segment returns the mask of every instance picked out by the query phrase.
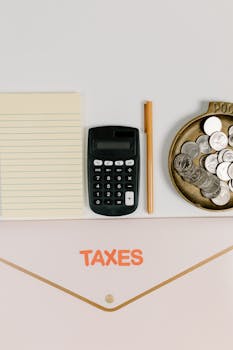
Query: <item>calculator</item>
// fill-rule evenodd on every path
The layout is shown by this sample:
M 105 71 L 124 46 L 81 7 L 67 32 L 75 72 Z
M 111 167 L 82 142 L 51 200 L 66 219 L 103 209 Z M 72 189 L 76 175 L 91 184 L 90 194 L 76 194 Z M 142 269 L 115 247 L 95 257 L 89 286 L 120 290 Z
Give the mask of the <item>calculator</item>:
M 89 129 L 88 140 L 88 180 L 89 204 L 91 209 L 96 213 L 108 216 L 117 216 L 126 215 L 134 212 L 137 207 L 138 202 L 140 155 L 139 132 L 137 128 L 121 126 L 103 126 Z

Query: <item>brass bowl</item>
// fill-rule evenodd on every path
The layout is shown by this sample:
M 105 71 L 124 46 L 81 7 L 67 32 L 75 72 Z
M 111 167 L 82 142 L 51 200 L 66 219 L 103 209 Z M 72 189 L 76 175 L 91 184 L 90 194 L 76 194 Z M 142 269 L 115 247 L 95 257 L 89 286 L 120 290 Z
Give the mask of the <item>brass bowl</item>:
M 185 200 L 199 208 L 209 210 L 225 210 L 233 208 L 233 193 L 231 193 L 231 199 L 226 205 L 220 206 L 215 205 L 211 200 L 206 198 L 201 195 L 200 189 L 189 183 L 184 181 L 174 168 L 173 163 L 175 156 L 180 153 L 182 144 L 187 141 L 195 141 L 199 136 L 204 134 L 202 127 L 204 121 L 210 116 L 214 115 L 220 118 L 222 122 L 222 131 L 228 135 L 228 131 L 229 127 L 233 125 L 233 104 L 229 103 L 219 102 L 211 102 L 207 112 L 199 116 L 194 118 L 184 125 L 176 135 L 173 141 L 170 149 L 168 161 L 169 173 L 172 181 L 176 189 L 179 193 Z M 202 154 L 195 158 L 193 162 L 197 165 L 199 165 L 200 158 L 205 155 Z M 215 154 L 215 151 L 211 152 Z

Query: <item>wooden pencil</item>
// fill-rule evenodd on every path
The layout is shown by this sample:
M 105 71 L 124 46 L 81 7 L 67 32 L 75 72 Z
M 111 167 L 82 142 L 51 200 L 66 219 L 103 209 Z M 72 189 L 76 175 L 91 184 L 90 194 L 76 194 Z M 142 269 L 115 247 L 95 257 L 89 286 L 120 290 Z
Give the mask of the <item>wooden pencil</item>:
M 152 119 L 153 115 L 152 106 L 152 101 L 147 101 L 144 105 L 144 117 L 145 131 L 147 135 L 147 145 L 146 149 L 147 155 L 147 210 L 149 214 L 153 213 L 154 209 L 154 192 L 153 171 L 153 123 Z

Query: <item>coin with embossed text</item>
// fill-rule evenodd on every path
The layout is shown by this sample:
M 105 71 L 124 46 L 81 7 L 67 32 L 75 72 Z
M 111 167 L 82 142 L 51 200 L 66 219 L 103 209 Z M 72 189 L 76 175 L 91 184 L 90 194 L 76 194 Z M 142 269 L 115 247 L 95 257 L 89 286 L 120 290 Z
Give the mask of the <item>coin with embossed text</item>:
M 215 175 L 208 172 L 207 171 L 207 175 L 208 177 L 205 182 L 201 184 L 200 189 L 206 192 L 215 192 L 220 186 L 220 182 L 219 178 Z
M 206 190 L 202 190 L 201 193 L 204 197 L 209 198 L 207 199 L 216 198 L 220 193 L 221 189 L 220 182 L 220 181 L 217 177 L 217 180 Z
M 209 141 L 210 145 L 214 150 L 219 151 L 225 148 L 227 148 L 226 147 L 228 143 L 228 139 L 224 132 L 214 132 L 210 137 Z
M 197 143 L 190 141 L 188 141 L 184 143 L 181 148 L 181 153 L 189 155 L 192 159 L 193 159 L 199 155 L 199 145 Z
M 229 188 L 232 193 L 233 191 L 233 180 L 231 179 L 228 183 Z
M 214 198 L 211 199 L 211 200 L 215 205 L 222 206 L 226 204 L 230 201 L 230 192 L 228 184 L 227 184 L 223 181 L 220 182 L 221 190 L 218 196 Z
M 228 132 L 229 135 L 233 134 L 233 125 L 229 127 Z
M 199 163 L 202 168 L 205 168 L 205 160 L 207 156 L 205 155 L 201 157 L 200 158 Z
M 231 164 L 230 162 L 223 162 L 221 163 L 217 166 L 216 173 L 219 179 L 225 181 L 231 180 L 230 179 L 230 177 L 228 173 L 228 169 Z
M 212 174 L 207 171 L 206 174 L 207 172 L 208 177 L 208 181 L 206 181 L 206 182 L 202 184 L 201 189 L 205 190 L 206 191 L 213 191 L 217 188 L 215 187 L 220 185 L 220 179 L 214 174 Z
M 233 163 L 229 166 L 228 170 L 228 174 L 231 179 L 233 179 Z
M 233 150 L 227 149 L 225 153 L 224 151 L 223 157 L 223 161 L 226 162 L 233 162 Z
M 224 153 L 229 149 L 224 149 L 218 152 L 218 161 L 219 163 L 223 162 L 223 157 Z
M 175 158 L 173 163 L 174 165 L 174 167 L 179 174 L 180 174 L 192 171 L 194 164 L 193 166 L 193 162 L 190 156 L 186 154 L 178 154 Z
M 198 186 L 195 184 L 199 182 L 198 181 L 202 178 L 203 175 L 201 171 L 202 170 L 206 171 L 203 169 L 198 167 L 194 167 L 193 171 L 187 173 L 182 175 L 184 180 L 192 184 Z
M 221 131 L 222 128 L 222 124 L 221 120 L 217 117 L 216 116 L 212 116 L 205 120 L 203 127 L 204 131 L 207 135 L 210 135 L 214 133 L 215 132 Z
M 202 135 L 197 138 L 196 142 L 199 146 L 200 152 L 204 154 L 208 154 L 211 153 L 212 150 L 210 145 L 209 142 L 209 136 L 207 135 Z
M 205 158 L 205 164 L 204 162 L 206 170 L 213 174 L 215 174 L 218 163 L 218 154 L 216 153 L 212 154 L 211 154 Z
M 228 141 L 230 146 L 233 147 L 233 134 L 230 134 L 229 137 Z
M 206 183 L 207 182 L 209 178 L 208 176 L 208 172 L 204 169 L 200 167 L 196 167 L 194 172 L 193 173 L 191 177 L 190 175 L 190 182 L 194 184 L 196 186 L 200 188 L 202 188 L 202 185 Z
M 199 188 L 206 191 L 209 190 L 210 187 L 212 187 L 214 179 L 217 176 L 213 174 L 212 174 L 207 171 L 206 170 L 206 174 L 205 178 L 204 175 L 201 183 L 200 181 L 200 185 Z

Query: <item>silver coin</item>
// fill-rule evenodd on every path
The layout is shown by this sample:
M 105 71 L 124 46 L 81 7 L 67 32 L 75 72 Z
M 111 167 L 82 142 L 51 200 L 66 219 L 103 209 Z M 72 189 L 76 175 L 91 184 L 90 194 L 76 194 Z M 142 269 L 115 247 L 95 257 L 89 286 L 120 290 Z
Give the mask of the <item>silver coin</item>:
M 199 146 L 199 149 L 201 153 L 207 154 L 211 153 L 212 149 L 210 146 L 209 141 L 209 136 L 207 135 L 202 135 L 197 138 L 196 142 Z
M 232 162 L 228 169 L 228 174 L 231 179 L 233 179 L 233 164 Z
M 218 161 L 219 163 L 223 162 L 223 157 L 224 153 L 229 149 L 224 149 L 219 152 L 218 153 Z
M 232 193 L 233 191 L 233 180 L 231 179 L 228 183 L 229 188 Z
M 198 182 L 202 175 L 201 170 L 201 169 L 204 170 L 201 168 L 195 167 L 193 171 L 187 173 L 182 175 L 185 181 L 186 181 L 194 185 Z
M 229 127 L 228 132 L 229 135 L 233 134 L 233 125 Z
M 197 143 L 190 141 L 188 141 L 184 143 L 181 148 L 181 153 L 189 155 L 192 159 L 193 159 L 198 156 L 200 151 L 199 150 L 199 145 Z
M 205 166 L 206 170 L 213 174 L 215 174 L 217 166 L 218 166 L 218 155 L 219 154 L 216 153 L 212 154 L 206 157 L 205 162 Z
M 225 153 L 224 151 L 223 157 L 223 161 L 226 162 L 233 162 L 233 150 L 229 150 L 227 149 Z
M 204 191 L 209 191 L 209 192 L 217 190 L 215 189 L 220 186 L 220 179 L 215 175 L 208 172 L 207 171 L 208 179 L 208 180 L 201 185 L 201 189 L 206 190 Z
M 207 156 L 205 155 L 201 157 L 199 161 L 200 166 L 203 168 L 205 168 L 205 160 Z
M 218 178 L 219 182 L 215 187 L 215 189 L 212 185 L 211 189 L 207 190 L 208 191 L 202 190 L 201 189 L 201 194 L 205 197 L 209 199 L 214 198 L 215 198 L 220 194 L 221 188 L 220 184 L 220 180 Z
M 222 127 L 222 123 L 220 119 L 218 117 L 214 116 L 207 118 L 206 121 L 204 123 L 203 127 L 205 134 L 210 135 L 214 133 L 215 132 L 221 131 Z
M 211 199 L 212 202 L 217 205 L 220 206 L 226 205 L 230 200 L 230 191 L 228 185 L 224 182 L 222 181 L 220 182 L 221 190 L 218 196 L 214 198 Z
M 200 187 L 200 189 L 206 192 L 213 193 L 211 192 L 216 192 L 220 187 L 220 180 L 216 175 L 210 174 L 212 173 L 207 172 L 208 176 L 208 178 Z
M 201 192 L 202 196 L 209 199 L 213 199 L 217 197 L 220 193 L 221 191 L 221 187 L 219 187 L 216 192 L 207 192 L 202 190 Z
M 209 141 L 210 145 L 214 150 L 219 151 L 225 148 L 227 148 L 226 147 L 228 143 L 228 139 L 224 132 L 214 132 L 210 137 Z
M 173 163 L 174 167 L 179 174 L 180 174 L 184 173 L 189 172 L 193 169 L 194 165 L 192 160 L 190 156 L 186 154 L 178 154 L 175 158 Z
M 216 172 L 218 178 L 223 181 L 227 181 L 230 180 L 230 177 L 228 173 L 228 169 L 231 164 L 230 162 L 224 162 L 220 163 L 217 167 Z
M 207 182 L 209 180 L 208 173 L 207 171 L 200 167 L 197 167 L 191 178 L 190 177 L 191 183 L 192 183 L 197 187 L 201 188 L 203 184 Z
M 233 147 L 233 134 L 230 134 L 228 140 L 229 145 L 232 147 Z

